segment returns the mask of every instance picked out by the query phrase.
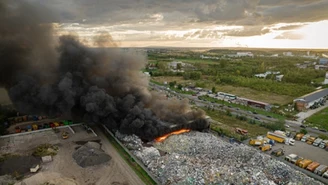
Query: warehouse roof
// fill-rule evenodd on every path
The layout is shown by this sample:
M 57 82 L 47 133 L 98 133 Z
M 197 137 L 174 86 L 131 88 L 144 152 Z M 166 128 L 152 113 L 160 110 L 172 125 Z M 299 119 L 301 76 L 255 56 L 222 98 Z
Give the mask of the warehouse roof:
M 311 102 L 323 97 L 328 95 L 328 88 L 324 89 L 322 89 L 308 94 L 298 98 L 293 101 L 300 101 Z

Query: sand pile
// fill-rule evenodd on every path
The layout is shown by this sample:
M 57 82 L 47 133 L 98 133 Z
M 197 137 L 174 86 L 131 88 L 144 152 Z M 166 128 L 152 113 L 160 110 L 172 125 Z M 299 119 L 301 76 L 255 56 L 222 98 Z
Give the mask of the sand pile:
M 84 168 L 89 166 L 93 166 L 101 164 L 108 162 L 111 158 L 111 157 L 102 150 L 101 151 L 100 145 L 93 143 L 89 142 L 79 148 L 73 153 L 73 157 L 79 166 L 83 167 Z

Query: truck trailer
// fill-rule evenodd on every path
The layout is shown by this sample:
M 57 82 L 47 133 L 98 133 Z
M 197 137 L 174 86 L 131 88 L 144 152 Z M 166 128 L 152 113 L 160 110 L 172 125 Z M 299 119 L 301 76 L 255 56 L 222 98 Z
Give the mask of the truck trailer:
M 267 134 L 267 138 L 274 140 L 277 142 L 282 143 L 285 141 L 285 137 L 278 134 L 272 133 L 273 132 L 268 132 Z
M 312 162 L 312 163 L 308 165 L 306 169 L 312 172 L 314 172 L 316 168 L 317 168 L 321 165 L 317 162 Z

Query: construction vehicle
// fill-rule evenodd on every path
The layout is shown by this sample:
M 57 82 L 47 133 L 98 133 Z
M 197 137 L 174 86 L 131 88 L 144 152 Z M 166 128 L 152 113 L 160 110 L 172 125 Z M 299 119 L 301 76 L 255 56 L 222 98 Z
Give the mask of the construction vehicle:
M 266 143 L 266 141 L 262 140 L 254 139 L 250 139 L 249 144 L 253 146 L 258 146 L 262 145 Z
M 304 169 L 308 167 L 307 166 L 311 164 L 313 161 L 309 159 L 304 159 L 298 163 L 298 165 L 299 167 Z
M 67 139 L 69 136 L 69 134 L 67 132 L 63 131 L 62 133 L 62 137 L 63 139 Z
M 306 169 L 312 172 L 314 172 L 316 168 L 317 168 L 321 165 L 317 162 L 312 162 L 312 163 L 308 165 Z
M 268 132 L 267 134 L 267 138 L 274 140 L 277 142 L 282 143 L 285 141 L 285 137 L 278 134 L 272 133 L 273 132 Z
M 293 161 L 291 160 L 297 157 L 297 155 L 295 154 L 291 154 L 287 156 L 285 156 L 285 160 L 289 162 Z
M 242 135 L 247 135 L 248 133 L 248 131 L 240 128 L 235 128 L 235 132 Z
M 277 157 L 284 155 L 284 152 L 282 148 L 278 148 L 280 149 L 277 149 L 271 152 L 271 155 L 273 155 Z
M 295 136 L 295 140 L 301 140 L 304 135 L 305 134 L 300 133 Z
M 316 139 L 315 137 L 308 137 L 306 143 L 312 145 L 313 143 Z
M 264 152 L 272 149 L 272 145 L 268 144 L 264 144 L 266 145 L 259 146 L 259 149 Z
M 313 142 L 313 146 L 319 146 L 323 140 L 324 139 L 318 138 Z
M 325 140 L 321 142 L 319 146 L 319 147 L 323 149 L 327 147 L 328 143 L 328 140 Z
M 315 169 L 314 173 L 319 175 L 320 176 L 328 170 L 328 166 L 324 165 L 321 165 Z
M 311 137 L 309 136 L 311 135 L 307 134 L 303 136 L 301 140 L 302 142 L 306 142 L 308 137 Z

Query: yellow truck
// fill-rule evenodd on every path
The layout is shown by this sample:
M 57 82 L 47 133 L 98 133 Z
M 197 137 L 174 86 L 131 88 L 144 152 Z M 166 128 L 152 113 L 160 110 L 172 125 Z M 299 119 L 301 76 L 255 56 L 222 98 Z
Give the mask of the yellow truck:
M 305 159 L 301 161 L 298 163 L 298 166 L 304 169 L 308 167 L 313 161 L 308 159 Z
M 316 139 L 315 137 L 308 137 L 306 143 L 312 145 L 313 143 Z
M 301 140 L 304 135 L 305 134 L 300 133 L 295 136 L 295 140 Z
M 271 139 L 277 141 L 275 142 L 284 143 L 285 141 L 285 137 L 278 134 L 272 133 L 273 132 L 268 132 L 267 134 L 267 138 Z
M 266 145 L 259 146 L 259 149 L 264 152 L 272 149 L 272 146 L 269 144 L 264 144 Z

